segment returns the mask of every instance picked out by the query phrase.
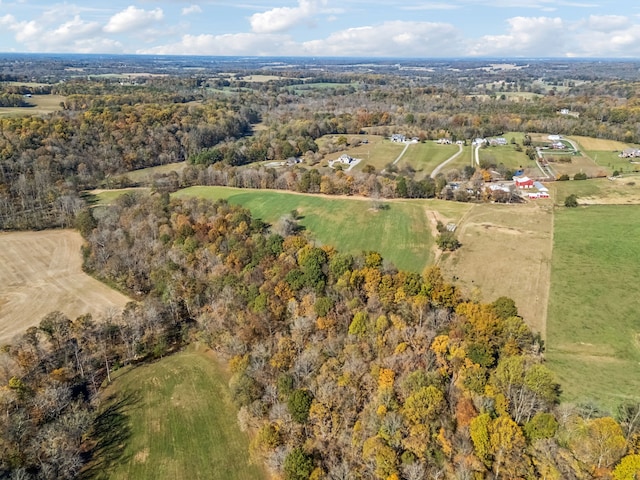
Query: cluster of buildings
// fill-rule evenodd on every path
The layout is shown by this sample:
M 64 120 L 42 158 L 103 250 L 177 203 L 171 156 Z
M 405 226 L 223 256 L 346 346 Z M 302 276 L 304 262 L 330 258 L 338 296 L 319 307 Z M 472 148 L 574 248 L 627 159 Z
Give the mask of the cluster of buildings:
M 526 176 L 514 176 L 513 178 L 516 188 L 523 190 L 527 190 L 526 196 L 531 199 L 545 198 L 549 198 L 549 192 L 548 188 L 544 186 L 541 182 L 534 180 Z

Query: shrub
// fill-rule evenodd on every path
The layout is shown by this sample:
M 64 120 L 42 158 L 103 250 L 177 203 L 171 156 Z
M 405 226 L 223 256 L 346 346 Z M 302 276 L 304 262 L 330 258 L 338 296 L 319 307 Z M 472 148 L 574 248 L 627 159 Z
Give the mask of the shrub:
M 453 251 L 457 249 L 461 246 L 461 243 L 458 241 L 453 232 L 445 231 L 439 234 L 436 239 L 436 243 L 441 250 L 446 251 Z
M 565 198 L 564 204 L 566 208 L 567 207 L 574 208 L 578 206 L 577 196 L 575 194 L 571 194 Z
M 294 420 L 299 423 L 304 423 L 308 420 L 309 412 L 313 398 L 313 394 L 308 390 L 304 389 L 294 390 L 288 400 L 288 409 Z
M 557 178 L 558 181 L 566 181 L 570 180 L 569 176 L 566 174 L 564 174 Z
M 578 172 L 580 173 L 576 173 L 573 178 L 575 180 L 585 180 L 588 178 L 587 174 L 583 172 Z

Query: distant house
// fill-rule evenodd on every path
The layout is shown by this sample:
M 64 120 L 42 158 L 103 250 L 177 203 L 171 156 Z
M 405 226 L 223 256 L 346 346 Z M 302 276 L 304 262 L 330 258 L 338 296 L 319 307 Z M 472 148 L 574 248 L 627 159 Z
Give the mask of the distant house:
M 302 163 L 302 159 L 298 157 L 290 157 L 285 161 L 285 165 L 288 166 L 292 166 L 297 164 Z
M 441 144 L 452 144 L 452 141 L 449 139 L 445 138 L 441 138 L 437 140 L 436 143 Z
M 569 109 L 565 108 L 564 108 L 560 110 L 560 114 L 564 115 L 568 115 L 570 113 Z
M 500 137 L 498 138 L 494 138 L 489 140 L 489 144 L 493 146 L 502 146 L 507 145 L 507 140 L 504 138 Z
M 524 189 L 530 189 L 534 187 L 534 181 L 531 179 L 525 176 L 521 177 L 513 177 L 513 179 L 517 188 Z
M 548 138 L 551 142 L 557 142 L 561 140 L 561 136 L 559 135 L 549 135 Z
M 473 140 L 472 145 L 476 146 L 481 145 L 488 142 L 487 141 L 485 138 L 477 138 Z
M 640 149 L 630 148 L 625 150 L 619 154 L 619 157 L 624 158 L 639 158 L 640 156 Z
M 390 138 L 391 141 L 397 143 L 402 143 L 406 141 L 406 136 L 401 134 L 392 134 Z
M 559 141 L 558 141 L 551 143 L 551 148 L 554 149 L 565 149 L 566 147 L 567 146 L 563 143 Z
M 355 161 L 355 159 L 346 154 L 342 154 L 337 160 L 337 162 L 342 163 L 346 165 L 349 165 Z

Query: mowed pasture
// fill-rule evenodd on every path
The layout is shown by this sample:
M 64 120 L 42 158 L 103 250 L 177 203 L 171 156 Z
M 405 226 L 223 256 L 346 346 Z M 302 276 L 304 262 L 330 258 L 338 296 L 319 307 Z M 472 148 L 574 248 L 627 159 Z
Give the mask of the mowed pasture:
M 458 145 L 442 145 L 432 141 L 428 141 L 423 143 L 410 144 L 404 155 L 396 165 L 400 169 L 408 167 L 418 172 L 417 177 L 422 178 L 429 176 L 434 169 L 439 165 L 458 153 L 459 149 Z M 463 152 L 462 157 L 469 159 L 465 157 Z
M 586 205 L 602 204 L 605 205 L 621 205 L 640 204 L 640 175 L 630 175 L 613 179 L 603 178 L 584 180 L 561 181 L 546 183 L 550 190 L 551 197 L 557 205 L 564 205 L 564 201 L 566 197 L 572 194 L 577 195 L 579 204 Z
M 268 478 L 261 468 L 249 462 L 249 439 L 237 426 L 237 410 L 231 400 L 224 373 L 213 357 L 202 348 L 191 348 L 156 362 L 116 372 L 113 383 L 102 393 L 103 409 L 96 426 L 98 445 L 97 453 L 84 478 L 104 479 L 209 480 L 259 480 Z
M 357 158 L 363 160 L 354 168 L 358 170 L 362 169 L 367 165 L 371 165 L 378 171 L 384 170 L 385 166 L 395 161 L 403 150 L 405 145 L 401 143 L 395 143 L 381 136 L 375 135 L 329 135 L 321 138 L 316 141 L 321 148 L 325 144 L 336 140 L 342 136 L 346 137 L 348 142 L 355 140 L 362 140 L 366 139 L 368 143 L 361 143 L 356 146 L 349 147 L 344 150 L 334 152 L 325 155 L 322 163 L 325 164 L 329 161 L 337 159 L 343 154 L 347 154 L 353 158 Z
M 0 233 L 0 283 L 4 286 L 0 290 L 0 343 L 8 341 L 31 326 L 38 325 L 44 316 L 53 311 L 60 311 L 72 319 L 82 314 L 89 313 L 99 316 L 113 309 L 120 310 L 130 299 L 84 273 L 81 268 L 81 251 L 82 239 L 78 232 L 67 230 L 51 230 L 53 231 Z
M 624 399 L 640 399 L 640 320 L 638 316 L 638 299 L 640 295 L 640 258 L 637 241 L 640 236 L 640 205 L 616 206 L 599 205 L 571 209 L 563 208 L 556 210 L 549 310 L 547 326 L 547 359 L 551 368 L 557 373 L 563 389 L 563 399 L 569 401 L 594 401 L 602 407 L 613 409 Z
M 538 175 L 538 173 L 535 161 L 530 160 L 528 156 L 525 153 L 524 149 L 520 152 L 516 151 L 515 146 L 511 144 L 506 145 L 488 146 L 485 148 L 480 148 L 478 153 L 481 165 L 483 161 L 491 164 L 498 165 L 502 164 L 506 167 L 513 170 L 529 168 L 529 169 L 536 170 Z M 509 141 L 511 137 L 505 137 Z
M 375 201 L 362 197 L 338 197 L 298 194 L 287 192 L 239 189 L 224 187 L 191 187 L 178 192 L 176 196 L 194 196 L 211 199 L 227 199 L 230 203 L 241 205 L 251 210 L 253 215 L 271 224 L 275 224 L 284 216 L 295 210 L 302 216 L 298 223 L 320 244 L 332 245 L 342 252 L 359 254 L 365 251 L 374 250 L 401 269 L 420 272 L 435 260 L 434 243 L 434 219 L 441 215 L 438 211 L 442 208 L 447 218 L 457 221 L 470 206 L 466 204 L 456 204 L 452 202 L 416 200 Z M 374 208 L 376 203 L 382 203 L 386 206 L 381 209 Z
M 0 107 L 0 116 L 42 115 L 43 115 L 62 110 L 61 104 L 65 99 L 65 97 L 60 95 L 46 94 L 48 95 L 35 95 L 25 100 L 33 106 L 25 107 Z
M 529 326 L 544 337 L 552 250 L 553 226 L 553 213 L 550 205 L 529 204 L 521 205 L 479 204 L 471 207 L 458 225 L 457 236 L 462 245 L 458 251 L 441 256 L 439 265 L 448 278 L 454 278 L 456 283 L 467 296 L 483 301 L 490 302 L 501 296 L 507 296 L 515 301 L 520 314 Z

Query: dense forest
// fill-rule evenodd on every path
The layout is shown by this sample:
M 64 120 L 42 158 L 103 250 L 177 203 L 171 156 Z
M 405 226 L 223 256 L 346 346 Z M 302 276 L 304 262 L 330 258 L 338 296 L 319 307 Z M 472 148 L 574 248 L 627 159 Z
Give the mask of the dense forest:
M 398 129 L 422 139 L 450 138 L 463 140 L 510 131 L 543 131 L 640 142 L 639 83 L 590 78 L 596 73 L 581 69 L 571 84 L 564 78 L 548 79 L 546 90 L 529 101 L 509 102 L 501 92 L 535 90 L 536 78 L 517 72 L 504 73 L 491 82 L 481 72 L 472 84 L 466 76 L 424 78 L 368 72 L 288 72 L 277 81 L 253 84 L 231 75 L 155 77 L 133 86 L 106 79 L 67 79 L 32 94 L 64 94 L 63 110 L 47 116 L 0 116 L 0 229 L 78 228 L 86 241 L 82 253 L 85 271 L 136 298 L 124 310 L 100 319 L 86 315 L 73 319 L 54 311 L 0 351 L 0 478 L 77 479 L 103 452 L 104 432 L 99 391 L 114 369 L 160 358 L 195 342 L 205 343 L 227 362 L 233 375 L 228 386 L 239 409 L 238 426 L 250 433 L 252 454 L 262 459 L 272 473 L 287 480 L 405 479 L 442 478 L 471 479 L 634 479 L 640 469 L 640 403 L 623 402 L 616 412 L 603 412 L 591 405 L 560 404 L 561 387 L 544 363 L 544 342 L 526 326 L 513 301 L 505 296 L 485 304 L 466 297 L 433 266 L 420 274 L 400 271 L 372 250 L 355 257 L 315 243 L 296 228 L 265 224 L 245 209 L 222 202 L 171 198 L 170 192 L 187 185 L 224 185 L 378 197 L 435 197 L 443 187 L 443 178 L 416 180 L 409 171 L 320 172 L 312 165 L 321 149 L 315 141 L 325 134 L 353 134 L 367 129 L 387 135 Z M 128 171 L 187 160 L 183 173 L 157 177 L 151 195 L 124 194 L 109 207 L 89 208 L 82 195 L 87 188 L 129 186 Z M 308 163 L 282 172 L 256 163 L 304 156 Z M 32 92 L 0 83 L 1 97 L 16 102 Z M 293 89 L 310 81 L 338 84 L 318 91 Z M 9 80 L 28 78 L 19 68 Z M 575 116 L 557 115 L 561 108 L 570 108 Z M 459 172 L 470 178 L 476 171 Z

